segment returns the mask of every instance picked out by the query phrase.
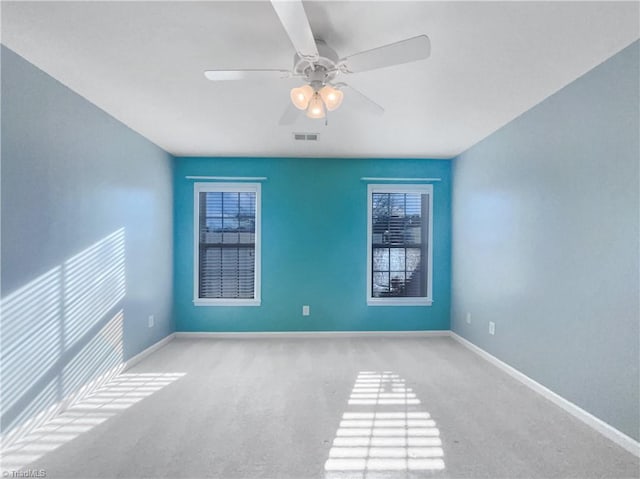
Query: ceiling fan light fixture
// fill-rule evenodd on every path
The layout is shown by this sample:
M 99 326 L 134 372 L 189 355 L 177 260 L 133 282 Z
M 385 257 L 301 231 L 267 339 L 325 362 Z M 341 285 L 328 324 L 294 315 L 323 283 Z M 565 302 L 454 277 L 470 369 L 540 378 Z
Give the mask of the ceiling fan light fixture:
M 338 108 L 341 104 L 343 100 L 343 92 L 329 85 L 325 85 L 322 89 L 320 89 L 319 93 L 328 111 L 332 111 Z
M 325 110 L 323 102 L 319 94 L 318 93 L 314 93 L 306 112 L 307 117 L 314 119 L 320 119 L 325 117 Z
M 312 87 L 307 84 L 297 88 L 293 88 L 290 93 L 290 97 L 295 107 L 301 110 L 307 109 L 311 100 L 314 95 L 314 91 Z

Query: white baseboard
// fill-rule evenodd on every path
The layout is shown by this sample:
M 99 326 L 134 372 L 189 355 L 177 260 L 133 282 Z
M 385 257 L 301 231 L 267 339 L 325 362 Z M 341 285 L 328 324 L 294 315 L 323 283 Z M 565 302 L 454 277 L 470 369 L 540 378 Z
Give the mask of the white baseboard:
M 449 337 L 450 330 L 440 330 L 438 331 L 302 331 L 280 332 L 178 332 L 174 333 L 175 338 L 208 339 L 261 339 L 302 338 L 309 339 L 332 338 L 384 337 L 393 338 L 442 337 Z
M 566 399 L 499 359 L 452 331 L 449 335 L 458 342 L 505 372 L 520 382 L 541 395 L 563 409 L 567 412 L 634 455 L 640 457 L 640 442 L 630 437 Z
M 78 390 L 57 402 L 45 410 L 38 413 L 23 423 L 7 432 L 0 439 L 0 448 L 3 452 L 14 447 L 17 443 L 26 438 L 34 431 L 79 402 L 86 397 L 101 387 L 114 377 L 132 367 L 143 359 L 163 346 L 173 339 L 175 333 L 173 333 L 150 346 L 135 356 L 126 361 L 117 365 L 85 384 Z
M 174 339 L 176 333 L 172 333 L 153 344 L 141 352 L 129 359 L 124 364 L 123 372 L 129 369 L 140 362 L 146 357 L 153 353 Z

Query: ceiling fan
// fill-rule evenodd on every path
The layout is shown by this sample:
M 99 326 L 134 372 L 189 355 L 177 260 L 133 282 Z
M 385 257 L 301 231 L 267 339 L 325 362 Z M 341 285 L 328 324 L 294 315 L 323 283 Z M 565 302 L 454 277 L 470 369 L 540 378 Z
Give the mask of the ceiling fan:
M 204 72 L 206 78 L 213 81 L 280 78 L 299 78 L 304 81 L 304 85 L 292 89 L 290 93 L 291 102 L 279 121 L 280 125 L 292 124 L 304 110 L 309 118 L 321 119 L 326 117 L 326 112 L 336 110 L 341 104 L 345 93 L 354 99 L 350 103 L 371 114 L 380 115 L 384 113 L 384 109 L 359 91 L 343 82 L 336 82 L 337 77 L 342 74 L 351 74 L 415 61 L 428 58 L 430 54 L 430 40 L 425 34 L 341 58 L 323 41 L 315 39 L 301 0 L 271 0 L 272 5 L 296 51 L 292 70 L 272 69 L 208 70 Z

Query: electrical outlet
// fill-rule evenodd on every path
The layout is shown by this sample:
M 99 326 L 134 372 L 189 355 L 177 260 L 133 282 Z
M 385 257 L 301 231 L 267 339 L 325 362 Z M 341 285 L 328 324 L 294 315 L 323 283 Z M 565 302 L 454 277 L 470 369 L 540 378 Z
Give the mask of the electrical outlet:
M 154 316 L 155 315 L 150 315 L 148 318 L 148 327 L 150 328 L 154 327 L 154 321 L 155 323 Z
M 302 310 L 302 315 L 305 316 L 309 316 L 310 314 L 310 306 L 308 305 L 303 305 Z
M 491 321 L 489 323 L 489 334 L 491 335 L 495 335 L 495 323 Z
M 467 324 L 471 324 L 471 314 L 469 311 L 466 316 L 466 322 Z

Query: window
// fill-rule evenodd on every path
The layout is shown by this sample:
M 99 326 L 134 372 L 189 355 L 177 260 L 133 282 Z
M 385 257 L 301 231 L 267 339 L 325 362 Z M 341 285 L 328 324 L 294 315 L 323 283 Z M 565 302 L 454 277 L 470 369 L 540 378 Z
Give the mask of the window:
M 372 305 L 403 305 L 412 306 L 432 304 L 432 205 L 433 187 L 429 185 L 385 185 L 368 185 L 367 293 L 367 304 Z
M 194 214 L 195 233 L 194 300 L 195 305 L 219 305 L 258 306 L 260 302 L 260 184 L 250 183 L 195 183 L 194 188 L 195 195 Z

